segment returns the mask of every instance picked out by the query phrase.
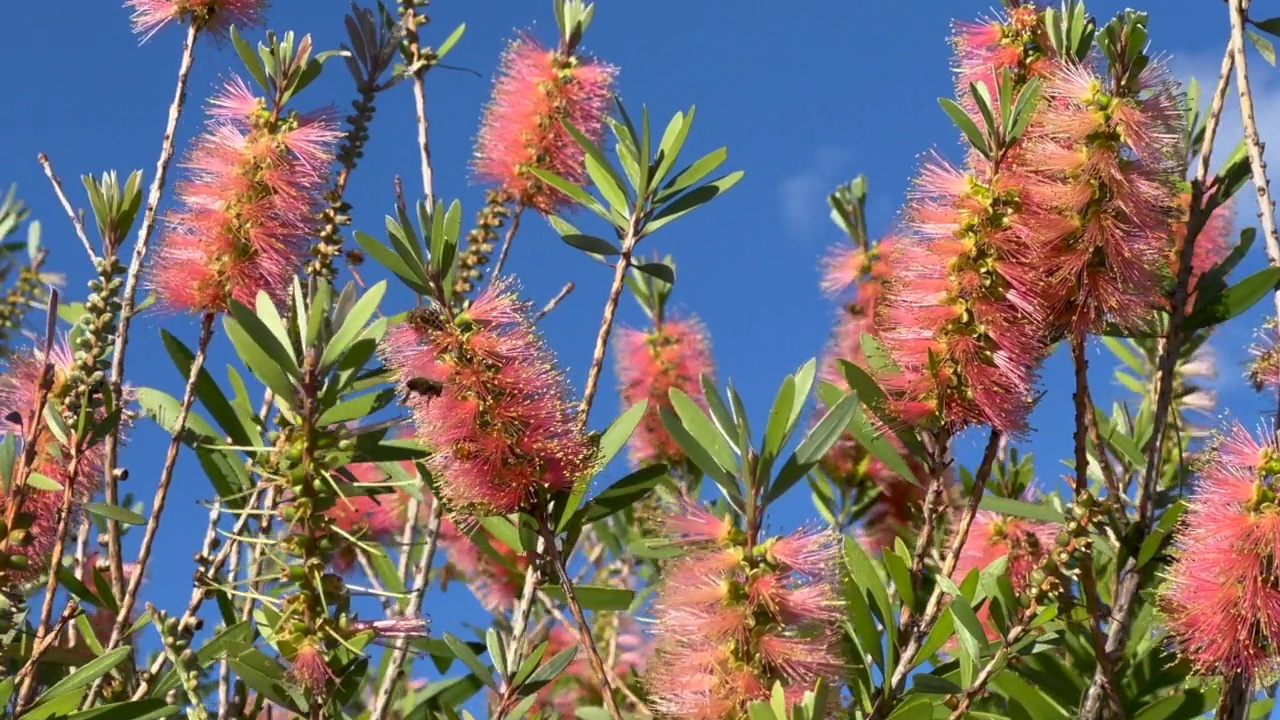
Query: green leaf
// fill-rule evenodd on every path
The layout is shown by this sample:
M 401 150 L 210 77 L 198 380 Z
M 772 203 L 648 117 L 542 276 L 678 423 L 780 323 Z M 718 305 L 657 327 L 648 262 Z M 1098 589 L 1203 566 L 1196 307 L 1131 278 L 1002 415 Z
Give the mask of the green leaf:
M 616 173 L 609 171 L 613 168 L 606 169 L 607 163 L 603 164 L 589 153 L 584 160 L 586 169 L 591 180 L 609 204 L 612 210 L 620 216 L 625 217 L 629 215 L 630 209 L 627 193 L 619 180 L 615 180 Z
M 268 657 L 256 649 L 249 646 L 239 653 L 228 657 L 229 665 L 239 679 L 248 687 L 272 702 L 283 707 L 291 707 L 289 695 L 284 685 L 285 672 L 278 662 Z
M 157 720 L 171 716 L 181 712 L 182 708 L 177 705 L 170 705 L 160 698 L 142 700 L 117 703 L 96 707 L 67 716 L 66 720 Z
M 240 357 L 254 374 L 267 385 L 279 399 L 290 407 L 298 407 L 299 401 L 295 386 L 274 355 L 284 353 L 283 348 L 275 347 L 274 353 L 261 347 L 258 341 L 238 320 L 231 317 L 224 317 L 224 329 Z M 245 318 L 262 330 L 260 321 L 254 316 L 250 315 Z M 240 310 L 242 316 L 249 311 L 236 303 L 232 305 Z M 260 338 L 275 344 L 274 338 Z
M 37 705 L 50 700 L 83 688 L 109 672 L 133 652 L 133 647 L 119 647 L 85 664 L 56 683 L 43 692 L 37 699 Z
M 763 455 L 766 462 L 772 461 L 788 439 L 792 429 L 791 420 L 793 407 L 796 403 L 796 385 L 794 376 L 788 376 L 784 380 L 777 393 L 771 408 L 766 426 L 763 447 Z
M 1269 267 L 1255 273 L 1235 284 L 1194 312 L 1184 323 L 1183 329 L 1187 331 L 1195 331 L 1223 323 L 1245 312 L 1270 292 L 1280 287 L 1280 267 Z
M 938 103 L 976 150 L 985 157 L 990 155 L 990 150 L 985 139 L 977 125 L 959 104 L 948 98 L 939 98 Z
M 564 178 L 551 172 L 536 168 L 530 168 L 529 172 L 543 182 L 564 194 L 578 204 L 588 209 L 609 222 L 614 222 L 613 215 L 600 202 L 584 189 Z
M 886 569 L 904 605 L 914 611 L 916 606 L 916 600 L 909 567 L 906 562 L 897 552 L 886 550 L 883 555 L 883 561 Z
M 653 175 L 657 183 L 661 183 L 665 180 L 684 144 L 692 125 L 695 114 L 695 107 L 691 107 L 687 115 L 677 112 L 671 119 L 665 129 L 659 143 L 656 159 L 658 163 Z
M 767 493 L 766 502 L 771 502 L 782 496 L 813 468 L 839 439 L 858 408 L 858 398 L 850 393 L 829 409 L 799 445 L 782 469 Z
M 952 695 L 963 693 L 964 688 L 945 678 L 928 673 L 920 673 L 911 677 L 913 690 L 927 694 Z
M 329 367 L 350 348 L 350 346 L 363 330 L 376 311 L 387 289 L 387 281 L 381 281 L 370 288 L 351 309 L 347 314 L 341 325 L 334 333 L 326 345 L 320 360 L 319 369 L 323 371 Z
M 633 266 L 636 270 L 666 283 L 669 285 L 675 283 L 675 276 L 674 269 L 670 266 L 664 263 L 658 262 L 651 262 L 638 264 Z
M 840 358 L 837 363 L 845 380 L 863 403 L 888 428 L 901 428 L 894 434 L 912 456 L 924 456 L 924 448 L 918 436 L 911 428 L 904 425 L 889 408 L 888 397 L 866 370 Z
M 27 481 L 26 486 L 33 489 L 41 491 L 61 493 L 64 489 L 63 485 L 55 480 L 35 471 L 30 471 Z
M 247 643 L 252 642 L 254 631 L 252 621 L 243 621 L 229 626 L 215 634 L 195 650 L 198 663 L 202 667 L 207 667 L 229 653 L 235 656 L 247 648 Z M 162 694 L 170 689 L 179 687 L 178 672 L 170 668 L 155 685 L 155 693 Z
M 649 235 L 669 223 L 707 203 L 726 192 L 740 181 L 745 175 L 745 171 L 737 171 L 703 184 L 676 198 L 662 207 L 644 227 L 643 234 Z
M 972 662 L 978 663 L 987 645 L 985 632 L 981 624 L 968 601 L 963 595 L 953 595 L 952 599 L 948 606 L 948 610 L 951 614 L 955 623 L 956 635 L 963 652 L 967 653 Z
M 706 413 L 692 398 L 680 389 L 672 387 L 669 393 L 672 407 L 684 427 L 711 455 L 716 462 L 725 470 L 732 473 L 737 471 L 738 461 L 729 444 L 728 440 Z
M 658 414 L 662 420 L 662 426 L 681 449 L 689 456 L 689 460 L 712 479 L 730 500 L 735 503 L 741 499 L 737 491 L 737 481 L 730 472 L 720 464 L 707 448 L 686 429 L 679 416 L 666 407 L 659 407 Z M 710 419 L 706 422 L 710 426 Z
M 128 525 L 142 525 L 147 522 L 142 516 L 125 508 L 100 502 L 92 502 L 84 505 L 84 509 L 90 513 Z
M 643 467 L 627 475 L 588 501 L 573 517 L 566 527 L 573 526 L 576 521 L 585 524 L 599 521 L 635 504 L 650 494 L 668 475 L 668 467 L 660 464 Z
M 1061 523 L 1064 519 L 1063 515 L 1053 507 L 1043 504 L 1034 503 L 997 496 L 989 493 L 984 495 L 980 503 L 982 509 L 1013 517 L 1017 517 L 1046 522 Z
M 662 203 L 702 180 L 722 164 L 728 157 L 728 147 L 721 147 L 706 154 L 683 169 L 664 185 L 654 199 L 654 203 Z
M 1144 567 L 1157 553 L 1167 540 L 1188 507 L 1184 500 L 1179 499 L 1169 506 L 1160 519 L 1152 533 L 1146 538 L 1140 548 L 1137 558 L 1138 568 Z
M 467 644 L 462 641 L 451 633 L 445 633 L 443 639 L 456 658 L 460 661 L 479 678 L 492 690 L 498 692 L 497 684 L 489 670 Z
M 371 236 L 360 231 L 356 231 L 353 235 L 357 243 L 367 255 L 399 277 L 411 290 L 420 295 L 427 295 L 431 293 L 428 279 L 422 270 L 404 261 L 395 251 L 379 242 Z
M 1261 55 L 1272 67 L 1276 67 L 1276 53 L 1275 48 L 1271 41 L 1264 37 L 1250 30 L 1245 30 L 1248 38 Z
M 608 465 L 627 442 L 642 419 L 648 406 L 648 400 L 641 400 L 621 414 L 601 435 L 599 446 L 598 464 L 603 467 Z
M 254 445 L 258 432 L 251 418 L 243 417 L 226 397 L 206 368 L 202 367 L 198 373 L 195 388 L 196 396 L 233 444 L 243 446 Z M 161 329 L 161 336 L 163 344 L 182 377 L 189 377 L 194 355 L 182 341 L 168 331 Z
M 887 720 L 928 720 L 933 717 L 933 702 L 930 698 L 917 696 L 904 699 L 902 703 L 889 715 Z
M 230 30 L 230 37 L 237 54 L 252 77 L 267 94 L 272 92 L 268 79 L 261 61 L 254 53 L 250 45 L 241 36 L 236 27 L 232 26 Z
M 612 243 L 599 237 L 583 234 L 575 234 L 571 233 L 561 235 L 561 239 L 570 246 L 591 254 L 601 256 L 611 256 L 620 254 L 620 250 Z
M 526 685 L 537 684 L 539 687 L 548 683 L 560 675 L 576 656 L 578 647 L 574 645 L 561 651 L 540 666 L 530 677 Z
M 1072 716 L 1042 691 L 1029 683 L 1014 672 L 1004 671 L 995 674 L 991 681 L 991 686 L 999 692 L 1019 704 L 1034 720 L 1067 720 Z
M 636 595 L 635 591 L 611 586 L 577 585 L 573 588 L 575 596 L 584 610 L 605 611 L 624 611 L 629 609 Z M 568 602 L 563 591 L 559 586 L 547 586 L 545 591 L 549 597 L 560 602 Z

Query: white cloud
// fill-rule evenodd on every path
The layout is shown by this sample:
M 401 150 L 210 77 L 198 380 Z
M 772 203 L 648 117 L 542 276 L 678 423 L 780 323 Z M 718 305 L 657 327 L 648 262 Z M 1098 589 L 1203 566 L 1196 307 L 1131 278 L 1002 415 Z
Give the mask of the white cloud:
M 804 168 L 784 179 L 778 188 L 778 196 L 782 216 L 791 235 L 802 238 L 811 236 L 823 227 L 828 215 L 826 197 L 838 184 L 849 179 L 842 174 L 852 158 L 850 151 L 834 146 L 824 146 L 816 150 Z

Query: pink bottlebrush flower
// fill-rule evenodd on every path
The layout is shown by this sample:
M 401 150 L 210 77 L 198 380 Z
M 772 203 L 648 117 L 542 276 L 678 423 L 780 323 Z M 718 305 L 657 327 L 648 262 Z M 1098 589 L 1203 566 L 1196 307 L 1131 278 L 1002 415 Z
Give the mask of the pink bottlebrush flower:
M 906 422 L 917 422 L 935 414 L 954 429 L 980 423 L 1011 432 L 1022 431 L 1032 404 L 1032 389 L 1039 363 L 1047 352 L 1038 270 L 1033 270 L 1034 246 L 1024 241 L 1020 195 L 1022 187 L 1017 175 L 1000 175 L 987 182 L 938 160 L 928 161 L 916 183 L 906 214 L 905 238 L 893 244 L 889 261 L 894 273 L 876 317 L 877 335 L 901 371 L 881 374 L 881 385 L 892 394 L 898 415 Z
M 842 615 L 838 578 L 838 537 L 829 532 L 804 531 L 766 541 L 759 546 L 764 552 L 751 552 L 739 544 L 744 538 L 707 538 L 700 544 L 689 544 L 664 570 L 654 608 L 656 635 L 655 657 L 647 665 L 646 686 L 653 706 L 660 716 L 716 719 L 742 716 L 750 702 L 766 699 L 775 682 L 782 682 L 789 703 L 798 700 L 820 677 L 837 683 L 844 667 L 837 637 L 827 629 Z M 704 519 L 676 520 L 670 526 L 701 525 Z M 687 506 L 676 509 L 677 516 L 690 510 Z
M 958 584 L 973 570 L 981 570 L 1002 557 L 1008 557 L 1007 575 L 1016 593 L 1027 589 L 1030 575 L 1040 561 L 1053 547 L 1058 528 L 1051 523 L 1039 523 L 986 511 L 979 511 L 975 517 L 951 577 Z M 999 633 L 990 620 L 988 607 L 984 606 L 977 613 L 985 628 L 990 639 L 998 639 Z
M 1159 596 L 1165 620 L 1178 652 L 1205 674 L 1242 674 L 1252 682 L 1269 676 L 1280 666 L 1274 649 L 1280 636 L 1280 587 L 1277 583 L 1275 561 L 1280 554 L 1280 514 L 1276 509 L 1276 476 L 1280 471 L 1280 454 L 1273 429 L 1265 428 L 1258 438 L 1237 424 L 1210 454 L 1180 525 L 1174 563 L 1168 570 L 1169 581 Z
M 484 608 L 495 614 L 505 613 L 513 608 L 522 588 L 524 575 L 528 567 L 528 560 L 525 555 L 516 551 L 482 530 L 484 539 L 499 557 L 495 558 L 486 552 L 469 536 L 461 532 L 451 520 L 444 517 L 438 539 L 439 548 L 446 554 L 452 570 L 457 573 Z
M 476 514 L 507 514 L 526 506 L 538 488 L 567 489 L 590 469 L 595 456 L 587 436 L 578 428 L 566 381 L 508 283 L 491 284 L 469 309 L 453 318 L 438 308 L 424 308 L 411 315 L 409 320 L 389 331 L 382 352 L 403 385 L 419 379 L 434 383 L 437 391 L 416 394 L 408 403 L 414 414 L 417 437 L 436 450 L 427 465 L 438 475 L 443 498 L 453 511 Z
M 72 451 L 55 438 L 44 420 L 39 423 L 40 431 L 33 437 L 28 437 L 27 424 L 38 400 L 40 383 L 47 358 L 42 348 L 37 347 L 10 357 L 6 371 L 0 378 L 0 430 L 13 435 L 21 448 L 23 441 L 31 441 L 36 446 L 34 471 L 72 489 L 73 513 L 101 487 L 106 451 L 101 443 L 82 449 L 75 469 L 71 464 Z M 26 557 L 26 569 L 9 569 L 9 577 L 18 580 L 30 579 L 40 573 L 57 540 L 57 527 L 63 499 L 61 492 L 25 488 L 22 492 L 21 512 L 31 517 L 28 541 L 17 548 L 17 552 Z M 52 382 L 46 403 L 53 408 L 59 408 L 73 389 L 68 378 L 73 366 L 72 352 L 64 338 L 59 338 L 51 347 L 47 360 L 52 367 Z M 15 489 L 11 487 L 0 493 L 0 517 L 6 517 L 11 503 L 18 501 Z
M 1040 11 L 1032 4 L 1009 8 L 1005 17 L 975 22 L 969 21 L 958 22 L 954 25 L 952 40 L 954 51 L 953 69 L 957 76 L 956 81 L 963 95 L 968 95 L 970 83 L 986 83 L 994 89 L 993 78 L 1002 71 L 1009 71 L 1018 79 L 1039 75 L 1045 64 L 1044 52 L 1048 47 Z M 996 98 L 999 94 L 992 92 L 991 97 Z
M 179 207 L 168 214 L 148 282 L 162 308 L 198 313 L 226 311 L 233 300 L 253 308 L 259 291 L 279 300 L 309 254 L 310 240 L 316 229 L 316 216 L 328 185 L 328 172 L 339 130 L 328 114 L 278 116 L 264 111 L 241 80 L 232 79 L 212 102 L 211 118 L 203 135 L 196 141 L 183 164 L 188 176 L 174 188 Z
M 568 197 L 538 180 L 529 170 L 538 169 L 552 172 L 580 185 L 589 181 L 584 164 L 585 152 L 563 124 L 567 122 L 596 143 L 602 138 L 616 69 L 577 55 L 566 55 L 543 47 L 531 38 L 522 36 L 510 44 L 502 58 L 490 103 L 485 113 L 475 151 L 474 171 L 480 180 L 497 185 L 514 196 L 519 203 L 549 214 L 569 204 Z
M 1167 272 L 1169 239 L 1186 211 L 1178 188 L 1183 116 L 1174 84 L 1158 64 L 1152 63 L 1138 76 L 1136 87 L 1119 95 L 1110 92 L 1110 83 L 1083 66 L 1062 65 L 1045 84 L 1043 108 L 1030 128 L 1021 164 L 1035 176 L 1026 196 L 1030 216 L 1040 215 L 1032 230 L 1045 251 L 1044 267 L 1053 269 L 1047 283 L 1052 324 L 1075 333 L 1099 330 L 1109 321 L 1129 328 L 1143 323 L 1164 301 L 1162 287 Z
M 291 662 L 288 672 L 289 679 L 308 695 L 313 698 L 323 697 L 331 683 L 337 682 L 337 678 L 330 668 L 323 650 L 313 641 L 304 641 Z
M 700 379 L 703 374 L 710 375 L 715 371 L 708 336 L 704 326 L 694 317 L 679 319 L 667 319 L 648 331 L 622 327 L 618 333 L 615 369 L 620 381 L 622 404 L 627 407 L 647 399 L 647 408 L 629 443 L 631 462 L 637 466 L 664 463 L 674 466 L 681 466 L 686 459 L 684 452 L 665 430 L 660 417 L 661 408 L 671 408 L 670 390 L 677 389 L 687 394 L 701 407 L 706 408 Z
M 134 32 L 142 36 L 142 42 L 147 41 L 164 27 L 172 23 L 194 22 L 202 32 L 208 32 L 218 36 L 226 35 L 233 25 L 242 29 L 259 26 L 264 21 L 268 4 L 267 0 L 125 0 L 125 7 L 133 9 L 132 22 Z

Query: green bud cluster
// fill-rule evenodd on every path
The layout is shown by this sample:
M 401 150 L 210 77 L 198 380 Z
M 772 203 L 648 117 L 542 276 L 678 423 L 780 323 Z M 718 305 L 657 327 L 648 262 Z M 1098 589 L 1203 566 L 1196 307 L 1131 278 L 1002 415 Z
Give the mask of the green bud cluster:
M 74 335 L 73 361 L 67 377 L 68 387 L 62 400 L 64 416 L 69 424 L 74 423 L 82 408 L 88 406 L 92 409 L 96 398 L 102 398 L 110 369 L 110 354 L 114 346 L 117 318 L 121 309 L 120 296 L 124 281 L 125 267 L 114 254 L 95 261 L 96 277 L 88 282 L 89 295 L 85 302 L 84 312 L 77 321 L 77 331 Z

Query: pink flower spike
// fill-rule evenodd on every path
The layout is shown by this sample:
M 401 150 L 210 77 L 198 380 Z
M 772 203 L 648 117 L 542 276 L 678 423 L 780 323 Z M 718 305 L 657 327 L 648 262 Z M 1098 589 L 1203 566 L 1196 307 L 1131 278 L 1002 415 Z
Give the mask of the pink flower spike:
M 307 640 L 297 652 L 289 668 L 288 677 L 301 689 L 312 698 L 323 696 L 330 684 L 337 681 L 337 677 L 333 674 L 321 649 L 311 642 Z
M 549 171 L 580 185 L 588 181 L 584 163 L 585 152 L 565 126 L 566 122 L 597 143 L 603 133 L 612 95 L 611 91 L 616 69 L 579 56 L 566 56 L 545 48 L 525 35 L 510 44 L 503 56 L 476 144 L 474 166 L 476 177 L 513 195 L 518 203 L 548 214 L 568 205 L 568 197 L 542 183 L 528 171 L 535 168 Z

